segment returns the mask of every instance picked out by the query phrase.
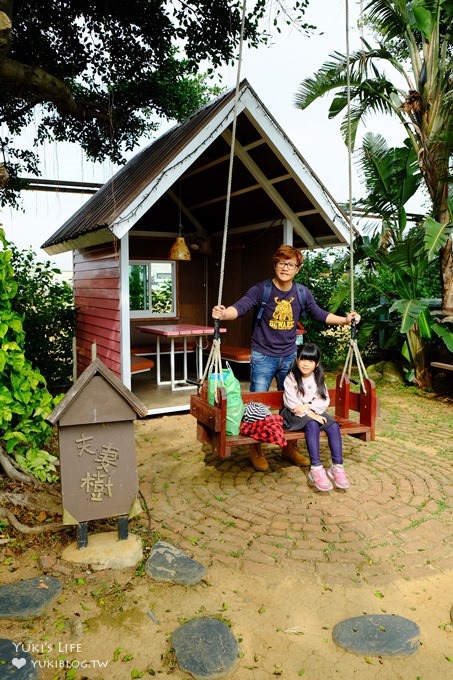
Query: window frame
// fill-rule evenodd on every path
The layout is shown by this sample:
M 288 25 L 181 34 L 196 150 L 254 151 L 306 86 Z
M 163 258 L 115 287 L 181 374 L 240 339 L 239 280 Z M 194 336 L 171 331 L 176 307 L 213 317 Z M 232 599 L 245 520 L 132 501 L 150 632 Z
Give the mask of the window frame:
M 130 288 L 128 292 L 130 318 L 134 319 L 155 318 L 177 318 L 177 302 L 176 298 L 177 276 L 176 262 L 163 259 L 147 259 L 129 259 L 128 270 L 128 285 L 130 278 L 130 268 L 133 266 L 146 266 L 148 269 L 148 280 L 151 284 L 149 290 L 149 298 L 150 302 L 152 298 L 152 265 L 159 264 L 169 265 L 171 269 L 172 291 L 172 310 L 169 312 L 153 312 L 152 309 L 136 310 L 131 308 Z

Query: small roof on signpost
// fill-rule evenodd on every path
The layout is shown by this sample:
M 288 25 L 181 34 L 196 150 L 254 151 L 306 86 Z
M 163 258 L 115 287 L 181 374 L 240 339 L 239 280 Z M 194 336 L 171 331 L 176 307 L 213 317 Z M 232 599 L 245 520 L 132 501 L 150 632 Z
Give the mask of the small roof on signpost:
M 47 419 L 50 424 L 55 425 L 67 414 L 76 401 L 79 402 L 82 395 L 88 386 L 97 375 L 103 378 L 120 399 L 118 403 L 123 402 L 139 417 L 145 417 L 148 412 L 148 407 L 130 391 L 101 360 L 96 358 L 84 371 L 73 386 L 69 390 Z M 106 408 L 106 404 L 102 402 L 96 404 L 96 420 L 102 421 L 102 410 Z M 110 420 L 111 416 L 106 419 Z

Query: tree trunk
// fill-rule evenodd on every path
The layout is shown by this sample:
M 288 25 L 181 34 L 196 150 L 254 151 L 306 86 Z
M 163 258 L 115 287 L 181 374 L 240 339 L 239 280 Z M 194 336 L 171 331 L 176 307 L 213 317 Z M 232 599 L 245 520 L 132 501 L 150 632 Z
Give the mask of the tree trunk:
M 407 332 L 407 341 L 412 359 L 415 373 L 415 381 L 418 387 L 425 389 L 431 387 L 432 383 L 432 377 L 426 351 L 426 345 L 421 338 L 418 328 L 417 329 L 416 325 Z
M 23 471 L 21 471 L 15 463 L 12 457 L 7 454 L 0 445 L 0 468 L 2 468 L 9 479 L 16 482 L 23 483 L 36 486 L 39 482 L 31 475 L 29 475 Z
M 446 245 L 441 249 L 440 256 L 441 279 L 442 287 L 442 307 L 443 311 L 449 314 L 453 314 L 453 253 L 452 249 L 453 245 L 451 236 L 447 241 Z

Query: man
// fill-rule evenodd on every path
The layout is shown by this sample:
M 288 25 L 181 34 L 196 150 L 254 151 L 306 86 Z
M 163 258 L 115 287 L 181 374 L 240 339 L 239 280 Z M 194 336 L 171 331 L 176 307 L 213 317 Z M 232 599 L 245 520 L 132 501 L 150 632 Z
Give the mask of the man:
M 301 291 L 294 279 L 302 264 L 303 258 L 300 250 L 288 245 L 281 245 L 273 255 L 274 275 L 270 282 L 263 281 L 253 286 L 236 302 L 232 306 L 217 305 L 213 307 L 212 318 L 224 321 L 235 320 L 254 308 L 257 316 L 252 333 L 251 344 L 251 377 L 250 392 L 267 391 L 275 377 L 277 384 L 277 389 L 282 390 L 284 380 L 296 355 L 296 338 L 297 324 L 303 308 L 313 319 L 331 325 L 350 325 L 353 320 L 360 322 L 360 315 L 353 311 L 344 316 L 334 314 L 319 308 L 309 288 L 303 287 L 303 300 L 301 300 Z M 256 470 L 263 471 L 268 470 L 268 463 L 259 446 L 250 447 L 250 459 Z M 282 453 L 283 457 L 298 465 L 303 465 L 307 462 L 297 451 L 297 446 L 288 446 Z

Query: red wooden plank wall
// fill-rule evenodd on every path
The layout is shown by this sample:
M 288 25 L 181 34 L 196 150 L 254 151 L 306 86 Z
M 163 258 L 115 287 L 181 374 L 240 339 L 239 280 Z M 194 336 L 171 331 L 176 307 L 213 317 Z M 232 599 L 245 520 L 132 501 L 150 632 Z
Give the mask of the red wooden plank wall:
M 90 364 L 92 356 L 92 344 L 96 342 L 96 356 L 108 366 L 116 375 L 120 376 L 120 280 L 119 257 L 116 244 L 104 244 L 74 251 L 74 292 L 75 306 L 77 310 L 76 333 L 77 359 L 77 376 Z

